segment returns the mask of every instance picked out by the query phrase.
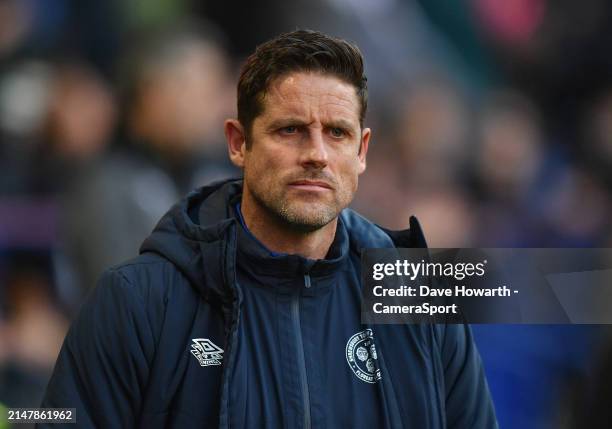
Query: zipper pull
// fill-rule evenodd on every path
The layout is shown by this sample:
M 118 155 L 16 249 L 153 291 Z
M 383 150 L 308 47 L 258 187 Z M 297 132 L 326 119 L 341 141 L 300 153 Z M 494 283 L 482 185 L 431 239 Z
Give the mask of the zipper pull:
M 304 274 L 304 284 L 306 288 L 310 288 L 311 286 L 311 279 L 309 274 Z

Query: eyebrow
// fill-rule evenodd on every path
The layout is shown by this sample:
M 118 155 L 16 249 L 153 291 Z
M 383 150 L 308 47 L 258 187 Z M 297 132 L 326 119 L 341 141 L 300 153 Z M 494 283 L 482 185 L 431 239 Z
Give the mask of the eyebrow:
M 269 125 L 268 129 L 275 129 L 284 127 L 289 126 L 303 126 L 308 124 L 304 120 L 293 117 L 288 117 L 275 120 Z M 346 120 L 342 119 L 338 119 L 329 121 L 323 123 L 324 126 L 328 128 L 339 128 L 344 129 L 350 131 L 355 130 L 356 127 L 350 122 Z
M 283 118 L 275 120 L 271 123 L 269 124 L 268 128 L 271 129 L 275 129 L 284 127 L 289 126 L 302 126 L 307 124 L 302 120 L 297 118 L 287 117 L 288 118 Z
M 324 125 L 329 128 L 339 128 L 350 131 L 355 130 L 355 125 L 350 122 L 343 119 L 336 119 L 338 120 L 333 120 L 325 123 Z

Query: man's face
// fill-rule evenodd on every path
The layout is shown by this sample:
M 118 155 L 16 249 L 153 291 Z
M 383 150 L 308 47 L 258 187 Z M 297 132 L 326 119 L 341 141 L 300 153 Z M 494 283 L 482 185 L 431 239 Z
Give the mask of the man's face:
M 370 129 L 361 129 L 359 119 L 360 105 L 354 86 L 331 75 L 303 72 L 296 72 L 281 77 L 272 82 L 265 96 L 263 113 L 254 120 L 250 135 L 250 147 L 242 149 L 243 158 L 236 163 L 244 169 L 244 195 L 283 223 L 301 231 L 314 231 L 326 225 L 337 217 L 340 211 L 351 202 L 357 189 L 358 177 L 365 169 L 365 160 L 370 134 Z

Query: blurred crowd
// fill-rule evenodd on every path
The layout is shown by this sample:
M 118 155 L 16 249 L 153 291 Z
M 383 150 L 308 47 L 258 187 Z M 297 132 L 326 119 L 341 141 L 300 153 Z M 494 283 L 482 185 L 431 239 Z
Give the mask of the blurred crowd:
M 612 67 L 610 22 L 612 5 L 604 0 L 584 2 L 537 0 L 467 0 L 448 2 L 389 0 L 204 1 L 182 0 L 119 1 L 69 0 L 0 0 L 0 406 L 37 406 L 71 318 L 103 269 L 133 256 L 160 216 L 187 191 L 212 181 L 241 174 L 228 162 L 223 135 L 223 119 L 235 115 L 235 89 L 240 63 L 256 45 L 281 32 L 305 27 L 354 40 L 365 54 L 370 94 L 367 123 L 374 131 L 366 170 L 353 207 L 382 226 L 405 229 L 412 213 L 421 220 L 430 247 L 612 247 Z M 612 393 L 604 389 L 610 334 L 604 326 L 474 326 L 502 427 L 530 428 L 604 427 Z

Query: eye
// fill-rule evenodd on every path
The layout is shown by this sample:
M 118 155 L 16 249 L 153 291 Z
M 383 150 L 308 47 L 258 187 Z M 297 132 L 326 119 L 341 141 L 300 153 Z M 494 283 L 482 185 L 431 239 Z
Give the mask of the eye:
M 292 135 L 290 134 L 295 134 L 299 131 L 298 130 L 297 126 L 288 126 L 284 127 L 281 127 L 279 131 L 283 134 Z
M 342 128 L 334 127 L 330 129 L 330 131 L 331 135 L 336 138 L 341 138 L 346 136 L 346 135 L 345 131 Z

